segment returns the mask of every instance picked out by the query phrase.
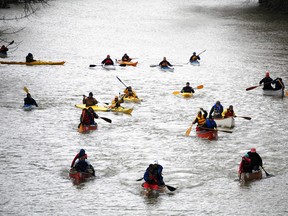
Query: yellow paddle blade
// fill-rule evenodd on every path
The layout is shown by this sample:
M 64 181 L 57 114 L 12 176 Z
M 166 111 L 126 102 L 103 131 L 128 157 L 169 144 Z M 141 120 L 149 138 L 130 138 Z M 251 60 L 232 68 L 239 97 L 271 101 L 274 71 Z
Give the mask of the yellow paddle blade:
M 198 87 L 197 85 L 197 89 L 201 89 L 205 86 L 202 85 L 199 85 Z
M 173 94 L 176 95 L 181 93 L 178 91 L 174 91 Z
M 288 91 L 287 89 L 285 95 L 288 96 Z
M 190 133 L 192 129 L 192 124 L 186 131 L 185 136 L 189 136 Z
M 29 91 L 27 87 L 26 86 L 22 89 L 28 94 L 29 92 Z

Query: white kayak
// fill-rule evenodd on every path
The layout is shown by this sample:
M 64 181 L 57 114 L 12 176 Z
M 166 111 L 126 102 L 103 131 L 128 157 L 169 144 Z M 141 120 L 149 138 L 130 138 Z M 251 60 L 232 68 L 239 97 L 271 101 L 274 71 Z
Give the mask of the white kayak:
M 190 64 L 194 66 L 200 66 L 200 62 L 197 60 L 195 61 L 190 61 Z
M 283 97 L 285 96 L 284 91 L 285 90 L 282 89 L 278 90 L 263 90 L 263 95 L 268 96 Z
M 227 118 L 214 118 L 215 122 L 216 122 L 217 126 L 222 127 L 229 128 L 233 128 L 235 125 L 235 121 L 234 117 L 229 117 Z
M 172 67 L 167 66 L 163 67 L 158 66 L 158 67 L 161 71 L 165 71 L 166 73 L 166 71 L 173 72 L 174 70 L 174 68 Z
M 103 65 L 103 67 L 102 65 L 103 69 L 108 70 L 116 70 L 116 67 L 113 65 Z

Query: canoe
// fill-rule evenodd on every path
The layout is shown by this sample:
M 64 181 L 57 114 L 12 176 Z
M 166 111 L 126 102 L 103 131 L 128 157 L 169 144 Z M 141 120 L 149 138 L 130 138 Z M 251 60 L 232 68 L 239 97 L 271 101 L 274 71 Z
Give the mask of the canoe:
M 141 184 L 141 186 L 144 191 L 144 195 L 147 197 L 156 196 L 160 194 L 158 193 L 165 193 L 166 191 L 166 186 L 160 186 L 160 187 L 157 185 L 147 184 L 149 183 L 145 182 Z
M 7 58 L 8 57 L 7 54 L 1 53 L 0 54 L 0 58 Z
M 260 169 L 258 172 L 248 173 L 241 173 L 241 176 L 239 177 L 241 182 L 246 182 L 258 179 L 262 179 L 262 172 Z
M 48 61 L 44 61 L 38 60 L 40 61 L 28 62 L 24 62 L 8 61 L 0 61 L 1 64 L 12 64 L 27 65 L 62 65 L 66 62 L 64 61 L 56 62 Z
M 33 105 L 25 105 L 21 108 L 25 111 L 30 111 L 34 109 L 35 108 L 37 107 Z
M 138 61 L 136 62 L 131 62 L 119 60 L 116 62 L 121 65 L 133 66 L 136 67 L 138 63 Z
M 78 132 L 83 133 L 90 132 L 88 131 L 96 130 L 98 126 L 96 125 L 98 124 L 92 125 L 86 125 L 80 124 L 80 127 L 78 128 Z
M 284 90 L 282 89 L 278 90 L 263 90 L 263 95 L 268 96 L 283 97 L 284 97 L 285 93 L 284 95 Z
M 196 136 L 203 139 L 213 140 L 217 140 L 218 138 L 218 131 L 216 130 L 200 130 L 197 126 L 196 128 Z
M 229 117 L 227 118 L 214 118 L 215 122 L 216 122 L 217 126 L 222 127 L 229 128 L 233 128 L 235 125 L 235 121 L 234 117 Z
M 174 72 L 174 68 L 172 67 L 167 67 L 169 66 L 163 67 L 158 66 L 158 68 L 162 71 L 163 71 L 167 72 L 165 71 Z
M 197 60 L 195 61 L 190 61 L 190 64 L 194 66 L 200 66 L 200 62 Z
M 94 105 L 95 106 L 91 106 L 91 108 L 95 111 L 110 112 L 108 111 L 114 112 L 118 112 L 127 114 L 131 114 L 133 110 L 133 108 L 123 108 L 125 107 L 112 108 L 112 109 L 107 107 Z M 81 109 L 88 108 L 85 104 L 77 104 L 74 106 Z
M 116 67 L 113 65 L 102 65 L 103 69 L 108 70 L 116 70 Z
M 137 97 L 129 96 L 130 97 L 125 97 L 123 98 L 125 102 L 130 102 L 139 103 L 143 100 Z
M 91 167 L 87 169 L 87 172 L 79 172 L 74 168 L 76 167 L 71 168 L 69 171 L 69 177 L 73 179 L 78 182 L 85 181 L 87 179 L 95 176 L 95 172 L 93 167 L 92 165 L 88 165 Z

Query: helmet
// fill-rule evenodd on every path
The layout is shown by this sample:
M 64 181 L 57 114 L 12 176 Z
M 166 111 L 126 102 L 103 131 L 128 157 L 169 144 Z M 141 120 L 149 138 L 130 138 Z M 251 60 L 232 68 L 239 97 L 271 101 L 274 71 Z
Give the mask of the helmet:
M 79 153 L 79 157 L 83 157 L 85 154 L 85 150 L 83 149 L 81 149 Z
M 265 77 L 269 77 L 270 75 L 268 71 L 267 71 L 265 75 L 267 76 Z
M 253 153 L 256 153 L 256 148 L 251 148 L 251 150 L 249 150 Z

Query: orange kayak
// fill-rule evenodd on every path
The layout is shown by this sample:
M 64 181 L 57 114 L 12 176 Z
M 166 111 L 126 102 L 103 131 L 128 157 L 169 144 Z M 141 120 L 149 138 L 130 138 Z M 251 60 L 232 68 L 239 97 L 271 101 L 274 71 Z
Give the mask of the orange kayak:
M 137 66 L 138 62 L 139 61 L 135 62 L 131 62 L 119 60 L 116 62 L 121 65 L 134 66 L 134 67 Z

